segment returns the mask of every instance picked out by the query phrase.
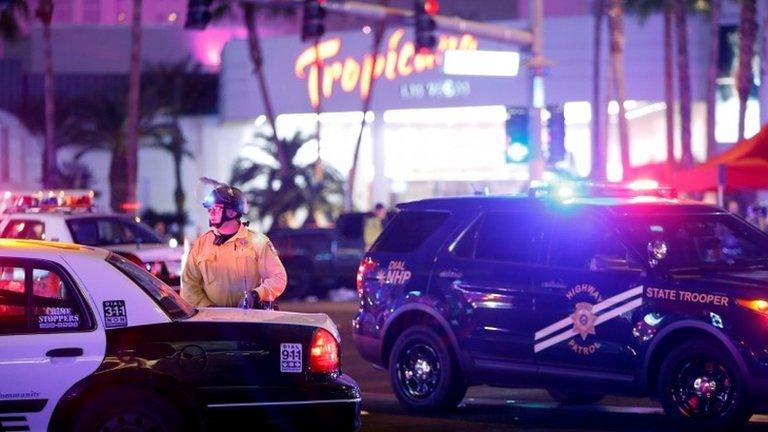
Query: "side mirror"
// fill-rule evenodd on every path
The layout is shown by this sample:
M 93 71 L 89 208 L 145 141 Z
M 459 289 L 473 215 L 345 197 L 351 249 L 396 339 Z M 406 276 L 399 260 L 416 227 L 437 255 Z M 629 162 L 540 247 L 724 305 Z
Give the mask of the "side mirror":
M 629 262 L 626 257 L 619 256 L 613 255 L 604 255 L 598 254 L 593 257 L 590 263 L 590 270 L 605 270 L 628 269 L 630 268 Z
M 668 244 L 663 240 L 654 240 L 647 243 L 648 262 L 651 268 L 655 268 L 661 264 L 665 259 L 668 253 L 669 249 Z

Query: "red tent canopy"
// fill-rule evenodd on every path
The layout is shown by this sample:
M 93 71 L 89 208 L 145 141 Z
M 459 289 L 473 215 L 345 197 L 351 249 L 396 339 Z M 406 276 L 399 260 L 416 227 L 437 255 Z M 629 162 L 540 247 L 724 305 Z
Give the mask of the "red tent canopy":
M 725 188 L 730 190 L 749 189 L 761 189 L 768 188 L 768 125 L 765 125 L 757 134 L 750 138 L 737 143 L 732 148 L 702 164 L 687 170 L 676 172 L 673 176 L 673 186 L 682 191 L 701 191 L 718 189 L 720 171 L 722 170 Z

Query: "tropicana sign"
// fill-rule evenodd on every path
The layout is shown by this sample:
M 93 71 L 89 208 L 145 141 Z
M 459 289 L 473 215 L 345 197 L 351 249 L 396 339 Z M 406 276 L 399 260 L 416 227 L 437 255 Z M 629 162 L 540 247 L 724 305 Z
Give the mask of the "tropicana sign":
M 439 40 L 434 53 L 425 54 L 417 53 L 413 42 L 402 42 L 405 30 L 401 28 L 394 31 L 388 38 L 386 52 L 378 55 L 374 66 L 373 53 L 365 53 L 362 59 L 355 59 L 351 55 L 342 60 L 333 58 L 341 51 L 342 41 L 339 37 L 322 41 L 315 47 L 314 45 L 304 50 L 297 58 L 294 69 L 296 77 L 300 79 L 307 79 L 307 90 L 312 107 L 318 107 L 320 99 L 318 87 L 319 75 L 319 66 L 322 67 L 322 98 L 327 99 L 333 95 L 334 86 L 338 83 L 342 91 L 350 93 L 358 89 L 361 99 L 369 95 L 372 77 L 377 79 L 381 77 L 392 80 L 433 69 L 442 63 L 442 54 L 448 50 L 478 50 L 478 39 L 471 35 L 453 36 L 440 35 Z

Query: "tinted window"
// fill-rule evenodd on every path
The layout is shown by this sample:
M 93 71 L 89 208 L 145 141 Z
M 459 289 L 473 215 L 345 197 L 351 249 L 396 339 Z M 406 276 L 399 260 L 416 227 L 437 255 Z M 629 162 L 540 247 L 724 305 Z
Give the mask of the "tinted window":
M 26 330 L 27 326 L 26 307 L 27 303 L 25 293 L 25 270 L 21 267 L 5 266 L 7 267 L 0 267 L 0 334 L 9 334 L 22 332 Z
M 4 238 L 28 239 L 41 240 L 45 239 L 45 228 L 43 223 L 39 221 L 29 220 L 11 220 L 3 231 L 2 236 Z
M 412 252 L 418 248 L 426 239 L 438 229 L 448 217 L 448 213 L 443 212 L 421 211 L 401 211 L 394 218 L 387 226 L 374 245 L 371 250 L 376 252 L 397 253 L 407 253 Z
M 602 266 L 618 267 L 627 267 L 629 258 L 627 250 L 606 225 L 591 217 L 568 218 L 562 217 L 554 220 L 549 247 L 549 263 L 554 266 L 568 267 L 582 269 L 595 269 Z
M 157 304 L 172 318 L 176 319 L 190 317 L 195 313 L 195 309 L 167 285 L 141 267 L 112 252 L 106 260 L 124 274 L 154 299 Z
M 66 220 L 75 243 L 92 246 L 103 246 L 123 244 L 133 244 L 138 242 L 143 244 L 150 243 L 162 243 L 161 239 L 148 227 L 142 224 L 134 222 L 132 220 L 117 218 L 83 218 L 79 219 L 72 219 Z
M 479 259 L 496 260 L 524 263 L 532 262 L 537 259 L 537 250 L 541 234 L 541 217 L 533 214 L 509 212 L 488 212 L 480 222 L 477 238 L 475 258 Z
M 47 333 L 91 329 L 91 323 L 83 303 L 72 286 L 60 271 L 49 265 L 36 263 L 28 266 L 10 266 L 0 267 L 0 334 L 17 333 Z

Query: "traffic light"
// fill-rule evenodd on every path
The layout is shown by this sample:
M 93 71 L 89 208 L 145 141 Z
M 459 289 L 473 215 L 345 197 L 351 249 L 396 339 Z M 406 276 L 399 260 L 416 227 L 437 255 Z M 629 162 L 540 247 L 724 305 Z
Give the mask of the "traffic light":
M 528 109 L 524 108 L 508 108 L 507 112 L 506 129 L 506 136 L 505 157 L 506 163 L 528 163 L 530 155 L 530 144 L 528 131 L 529 121 L 529 116 Z
M 325 31 L 323 20 L 326 14 L 326 11 L 324 6 L 325 0 L 304 0 L 303 19 L 301 33 L 301 40 L 304 42 L 322 37 Z
M 184 27 L 188 29 L 203 30 L 209 23 L 212 17 L 210 10 L 212 0 L 188 0 L 187 16 Z
M 437 42 L 437 39 L 434 33 L 436 26 L 433 16 L 436 15 L 439 9 L 439 2 L 436 0 L 415 0 L 414 7 L 415 48 L 417 52 L 422 53 L 433 51 Z

